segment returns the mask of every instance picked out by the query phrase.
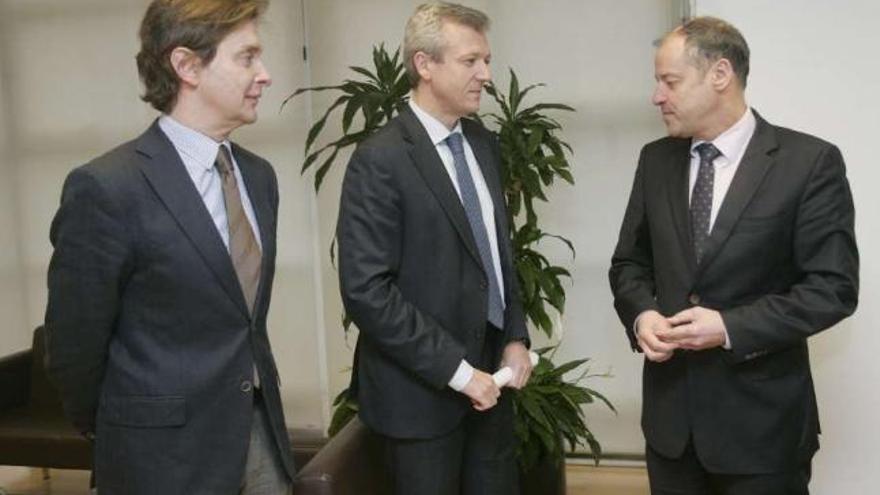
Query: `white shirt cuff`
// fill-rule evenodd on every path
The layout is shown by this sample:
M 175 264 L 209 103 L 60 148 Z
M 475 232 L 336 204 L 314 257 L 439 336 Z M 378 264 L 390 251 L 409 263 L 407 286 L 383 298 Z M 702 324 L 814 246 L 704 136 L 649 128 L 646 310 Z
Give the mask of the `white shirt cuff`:
M 448 384 L 453 390 L 460 392 L 467 386 L 474 374 L 474 369 L 464 358 L 461 362 L 452 378 Z

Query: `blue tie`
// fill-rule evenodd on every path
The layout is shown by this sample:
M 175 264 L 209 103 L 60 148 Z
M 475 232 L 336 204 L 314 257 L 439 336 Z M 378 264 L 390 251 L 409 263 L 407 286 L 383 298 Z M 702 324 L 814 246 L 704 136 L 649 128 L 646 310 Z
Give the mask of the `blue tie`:
M 481 205 L 465 156 L 463 145 L 463 137 L 461 133 L 456 132 L 449 135 L 446 140 L 447 144 L 453 155 L 457 181 L 462 203 L 471 228 L 488 282 L 488 321 L 498 329 L 502 329 L 504 322 L 504 308 L 497 278 L 495 273 L 493 259 L 486 227 L 483 220 Z
M 712 143 L 704 142 L 695 148 L 700 158 L 699 167 L 691 198 L 690 211 L 693 240 L 697 263 L 701 262 L 710 232 L 710 222 L 713 200 L 714 178 L 714 160 L 722 154 Z

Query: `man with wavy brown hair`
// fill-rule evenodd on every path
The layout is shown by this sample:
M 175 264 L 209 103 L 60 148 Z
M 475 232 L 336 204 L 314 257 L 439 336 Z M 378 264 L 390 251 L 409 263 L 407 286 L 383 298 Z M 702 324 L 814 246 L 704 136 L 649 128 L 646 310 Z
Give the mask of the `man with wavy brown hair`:
M 287 494 L 294 470 L 278 388 L 278 376 L 267 336 L 266 321 L 274 272 L 278 191 L 274 171 L 266 161 L 229 141 L 230 132 L 257 119 L 256 105 L 271 79 L 262 61 L 257 22 L 268 4 L 265 0 L 153 0 L 142 22 L 137 66 L 146 90 L 142 98 L 163 114 L 141 136 L 70 172 L 50 234 L 54 249 L 48 276 L 49 298 L 46 312 L 47 368 L 60 393 L 67 414 L 77 428 L 94 441 L 96 484 L 101 495 Z

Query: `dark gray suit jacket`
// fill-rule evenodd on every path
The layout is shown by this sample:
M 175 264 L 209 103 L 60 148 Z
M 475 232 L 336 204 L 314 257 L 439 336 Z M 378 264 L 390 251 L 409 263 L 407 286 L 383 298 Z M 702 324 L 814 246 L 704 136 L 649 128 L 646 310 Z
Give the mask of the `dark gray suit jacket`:
M 48 274 L 49 299 L 46 313 L 47 369 L 59 391 L 67 413 L 78 429 L 96 433 L 95 460 L 97 484 L 102 494 L 237 494 L 242 478 L 250 436 L 253 405 L 251 385 L 255 363 L 276 441 L 289 475 L 294 473 L 278 389 L 277 372 L 265 329 L 274 273 L 278 195 L 275 175 L 269 163 L 238 146 L 232 146 L 254 208 L 263 248 L 261 281 L 253 318 L 249 313 L 230 258 L 210 216 L 175 149 L 155 122 L 143 135 L 72 171 L 65 182 L 60 206 L 51 228 L 51 240 L 55 248 Z
M 338 225 L 339 269 L 342 295 L 346 310 L 359 329 L 352 386 L 360 403 L 360 415 L 366 424 L 383 434 L 397 438 L 430 438 L 452 430 L 472 407 L 468 399 L 447 386 L 463 357 L 475 365 L 480 362 L 487 326 L 487 280 L 463 206 L 435 148 L 418 119 L 408 107 L 382 129 L 361 144 L 351 158 L 343 184 Z M 499 171 L 499 151 L 494 136 L 477 123 L 462 118 L 462 129 L 475 154 L 493 199 L 506 302 L 504 335 L 494 353 L 496 367 L 505 342 L 527 337 L 508 233 L 508 224 Z
M 837 323 L 856 309 L 858 290 L 858 254 L 854 233 L 854 208 L 841 154 L 835 146 L 808 135 L 772 125 L 757 116 L 757 127 L 722 204 L 701 263 L 697 266 L 689 227 L 688 200 L 690 139 L 665 138 L 644 146 L 609 274 L 616 308 L 634 349 L 638 348 L 632 331 L 635 318 L 644 310 L 653 309 L 668 317 L 694 304 L 721 311 L 733 348 L 679 353 L 665 363 L 644 363 L 642 427 L 649 445 L 665 456 L 678 457 L 691 437 L 705 468 L 718 473 L 763 473 L 790 469 L 809 459 L 818 447 L 818 415 L 809 364 L 807 337 Z

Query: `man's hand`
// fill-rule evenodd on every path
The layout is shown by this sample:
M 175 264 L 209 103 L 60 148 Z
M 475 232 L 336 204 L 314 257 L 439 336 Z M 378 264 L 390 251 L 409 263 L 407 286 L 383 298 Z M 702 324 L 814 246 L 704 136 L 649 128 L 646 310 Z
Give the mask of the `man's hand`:
M 508 382 L 507 386 L 517 389 L 520 389 L 526 385 L 530 377 L 532 370 L 532 365 L 528 350 L 522 342 L 518 341 L 508 343 L 504 349 L 501 367 L 508 366 L 513 372 L 513 378 Z
M 725 345 L 727 333 L 723 319 L 718 311 L 696 306 L 680 312 L 668 319 L 671 328 L 657 332 L 657 337 L 666 343 L 675 345 L 680 348 L 692 350 L 703 350 Z
M 668 342 L 658 338 L 661 333 L 670 331 L 672 327 L 667 318 L 663 317 L 659 312 L 652 310 L 644 311 L 638 318 L 636 332 L 638 345 L 649 360 L 655 362 L 663 362 L 671 358 L 675 349 L 679 347 L 675 342 Z
M 475 368 L 471 379 L 462 391 L 466 395 L 470 398 L 474 408 L 479 411 L 485 411 L 495 406 L 500 395 L 500 389 L 495 383 L 491 375 L 476 369 Z

